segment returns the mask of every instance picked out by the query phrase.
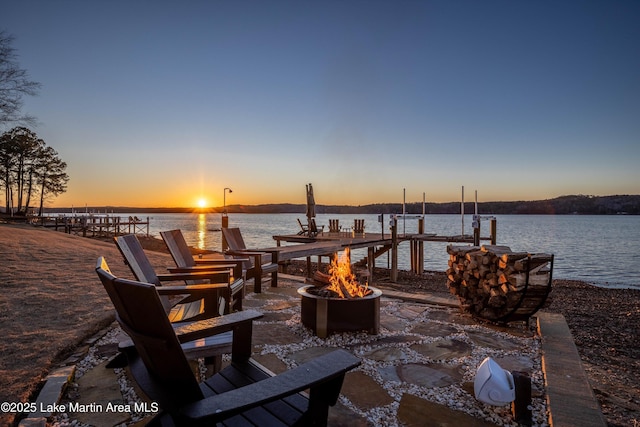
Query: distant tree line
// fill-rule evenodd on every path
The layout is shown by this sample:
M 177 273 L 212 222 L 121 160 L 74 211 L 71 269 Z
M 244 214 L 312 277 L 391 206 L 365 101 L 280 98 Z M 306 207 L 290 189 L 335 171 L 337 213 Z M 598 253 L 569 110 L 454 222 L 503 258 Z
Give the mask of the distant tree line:
M 604 215 L 619 214 L 640 215 L 640 195 L 589 196 L 581 195 L 570 195 L 547 200 L 529 201 L 497 202 L 487 202 L 477 203 L 480 215 L 505 214 L 557 214 Z M 387 203 L 356 206 L 340 205 L 316 205 L 316 214 L 402 214 L 402 203 Z M 224 208 L 179 208 L 171 207 L 157 208 L 100 206 L 86 208 L 90 211 L 121 213 L 220 213 Z M 267 214 L 288 213 L 305 215 L 306 205 L 302 204 L 263 204 L 259 205 L 226 205 L 228 213 L 256 213 Z M 461 202 L 447 202 L 445 203 L 425 203 L 425 214 L 461 214 Z M 409 203 L 404 206 L 407 214 L 422 214 L 422 203 Z M 474 203 L 465 203 L 465 213 L 470 214 L 474 213 Z M 68 212 L 70 208 L 47 209 L 51 212 Z
M 631 214 L 636 215 L 640 214 L 640 195 L 591 196 L 587 195 L 569 195 L 546 200 L 497 202 L 478 202 L 478 211 L 481 215 L 502 214 L 557 214 L 561 215 L 570 214 L 592 215 L 611 214 Z M 354 207 L 340 206 L 331 206 L 317 207 L 316 212 L 323 213 L 386 213 L 402 213 L 402 204 L 378 204 Z M 447 203 L 426 203 L 424 209 L 426 214 L 461 214 L 461 202 L 449 202 Z M 405 205 L 406 212 L 410 214 L 421 214 L 423 210 L 423 203 L 410 203 Z M 473 201 L 464 204 L 465 213 L 473 214 L 475 207 Z
M 50 147 L 32 131 L 23 127 L 16 127 L 0 136 L 0 188 L 4 190 L 5 202 L 5 212 L 10 215 L 25 215 L 37 197 L 38 208 L 38 215 L 42 214 L 45 200 L 51 197 L 56 196 L 66 191 L 66 186 L 69 178 L 65 171 L 67 166 L 54 149 Z

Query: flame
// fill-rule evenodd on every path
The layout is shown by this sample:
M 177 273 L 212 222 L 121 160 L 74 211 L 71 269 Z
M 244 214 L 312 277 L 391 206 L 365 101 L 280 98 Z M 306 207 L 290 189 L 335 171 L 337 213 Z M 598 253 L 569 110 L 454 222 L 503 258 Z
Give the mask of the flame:
M 349 297 L 365 297 L 368 293 L 368 285 L 362 286 L 357 282 L 356 278 L 351 269 L 350 256 L 350 251 L 347 247 L 344 252 L 344 256 L 337 257 L 333 259 L 329 268 L 329 276 L 330 285 L 326 288 L 337 293 L 340 298 L 347 298 L 344 292 L 348 293 Z

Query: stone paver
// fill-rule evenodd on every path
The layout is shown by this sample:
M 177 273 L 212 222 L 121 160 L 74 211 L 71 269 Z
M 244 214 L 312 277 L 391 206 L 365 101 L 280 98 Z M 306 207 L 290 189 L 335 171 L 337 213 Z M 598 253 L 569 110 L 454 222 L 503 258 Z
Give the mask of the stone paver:
M 458 365 L 432 364 L 413 364 L 403 364 L 396 366 L 379 368 L 379 373 L 385 381 L 389 381 L 404 382 L 427 388 L 444 387 L 460 382 L 463 378 Z
M 391 347 L 384 347 L 369 352 L 364 354 L 368 359 L 374 360 L 380 362 L 396 362 L 394 361 L 404 362 L 410 359 L 410 354 L 405 348 Z
M 450 324 L 446 324 L 431 322 L 427 322 L 425 323 L 420 323 L 410 330 L 411 332 L 417 334 L 429 337 L 444 337 L 458 332 L 458 329 L 454 326 Z
M 507 351 L 518 350 L 522 346 L 517 341 L 483 331 L 467 331 L 467 334 L 472 341 L 478 346 Z
M 411 346 L 411 349 L 427 357 L 432 360 L 445 360 L 467 356 L 471 354 L 473 349 L 471 345 L 464 341 L 456 339 L 444 339 L 424 344 L 418 344 Z
M 299 365 L 318 357 L 328 353 L 337 349 L 336 347 L 311 347 L 291 354 L 290 353 L 289 358 L 296 362 Z
M 426 316 L 429 319 L 461 325 L 475 325 L 478 323 L 473 320 L 470 316 L 464 315 L 458 310 L 453 311 L 451 310 L 439 309 L 441 310 L 434 310 L 428 313 Z
M 362 372 L 358 371 L 353 371 L 346 374 L 341 393 L 346 397 L 354 404 L 365 411 L 374 408 L 391 404 L 394 400 L 383 387 L 382 387 L 369 376 Z
M 397 332 L 402 331 L 407 327 L 406 323 L 402 321 L 395 317 L 385 313 L 380 313 L 380 326 L 385 329 L 392 332 Z
M 71 416 L 81 422 L 91 425 L 108 425 L 104 422 L 108 419 L 110 425 L 116 425 L 124 422 L 130 419 L 130 415 L 125 412 L 107 410 L 108 404 L 117 405 L 122 405 L 124 402 L 114 370 L 106 368 L 107 361 L 86 372 L 86 373 L 77 380 L 79 391 L 79 397 L 76 401 L 87 408 L 91 408 L 91 404 L 100 405 L 102 410 L 84 410 Z
M 406 427 L 496 427 L 495 424 L 478 419 L 463 412 L 450 409 L 446 406 L 435 403 L 429 401 L 410 394 L 404 394 L 401 399 L 397 417 L 399 422 Z
M 252 342 L 254 347 L 267 344 L 276 345 L 283 345 L 298 341 L 300 340 L 300 337 L 292 332 L 286 325 L 278 324 L 273 324 L 254 324 L 253 329 Z

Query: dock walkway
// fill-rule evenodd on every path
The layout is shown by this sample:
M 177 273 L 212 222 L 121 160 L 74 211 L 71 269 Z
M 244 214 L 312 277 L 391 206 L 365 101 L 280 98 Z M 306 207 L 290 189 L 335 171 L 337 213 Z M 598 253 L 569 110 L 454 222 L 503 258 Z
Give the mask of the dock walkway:
M 272 237 L 277 241 L 278 246 L 274 248 L 269 248 L 272 250 L 278 250 L 278 256 L 279 262 L 283 262 L 286 269 L 286 261 L 297 258 L 307 258 L 307 272 L 311 275 L 311 256 L 318 256 L 318 264 L 321 264 L 321 257 L 326 256 L 333 257 L 339 252 L 347 248 L 354 249 L 367 248 L 367 256 L 363 261 L 371 275 L 373 273 L 374 259 L 392 249 L 393 245 L 393 241 L 390 235 L 384 236 L 379 233 L 369 233 L 363 236 L 354 236 L 336 233 L 325 233 L 314 237 L 294 235 L 276 236 Z M 298 244 L 282 246 L 282 242 Z
M 465 235 L 461 236 L 439 236 L 435 234 L 414 234 L 380 233 L 365 233 L 359 234 L 340 232 L 323 232 L 312 236 L 304 235 L 277 235 L 272 237 L 277 243 L 277 247 L 263 248 L 265 250 L 278 250 L 278 258 L 285 270 L 287 261 L 298 258 L 306 258 L 308 275 L 311 275 L 311 256 L 318 256 L 318 264 L 321 265 L 321 257 L 326 256 L 331 257 L 346 249 L 367 249 L 367 256 L 357 263 L 365 265 L 369 274 L 373 274 L 375 259 L 384 254 L 390 252 L 393 261 L 391 271 L 392 280 L 397 279 L 397 248 L 400 243 L 410 242 L 412 265 L 412 271 L 419 274 L 423 272 L 423 241 L 466 243 L 474 244 L 474 236 Z

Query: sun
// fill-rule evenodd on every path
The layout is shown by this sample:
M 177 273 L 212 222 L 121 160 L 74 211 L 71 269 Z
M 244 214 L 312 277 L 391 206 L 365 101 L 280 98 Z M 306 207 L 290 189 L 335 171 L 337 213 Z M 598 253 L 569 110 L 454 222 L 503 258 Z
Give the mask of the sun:
M 199 200 L 198 198 L 197 204 L 199 208 L 206 208 L 208 204 L 206 199 L 202 198 L 200 198 Z

